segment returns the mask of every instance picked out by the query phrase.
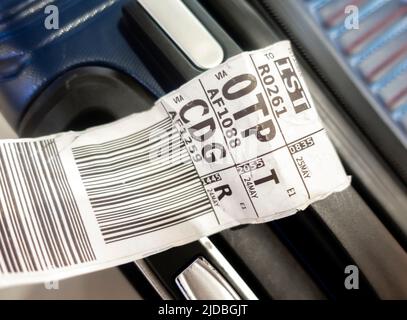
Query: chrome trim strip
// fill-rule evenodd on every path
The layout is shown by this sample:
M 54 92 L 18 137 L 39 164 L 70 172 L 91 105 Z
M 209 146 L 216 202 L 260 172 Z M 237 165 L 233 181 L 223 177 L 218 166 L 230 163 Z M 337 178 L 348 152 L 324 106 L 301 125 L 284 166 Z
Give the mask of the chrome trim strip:
M 223 61 L 224 55 L 222 47 L 207 30 L 204 26 L 185 5 L 181 0 L 139 0 L 140 4 L 164 31 L 184 53 L 196 66 L 202 69 L 209 69 L 215 67 Z
M 221 274 L 203 257 L 198 257 L 194 262 L 179 275 L 176 278 L 176 283 L 187 300 L 242 300 L 237 293 Z

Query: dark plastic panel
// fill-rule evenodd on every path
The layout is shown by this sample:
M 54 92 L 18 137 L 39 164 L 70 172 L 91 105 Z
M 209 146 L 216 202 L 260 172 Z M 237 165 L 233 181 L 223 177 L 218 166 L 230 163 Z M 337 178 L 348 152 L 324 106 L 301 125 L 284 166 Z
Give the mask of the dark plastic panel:
M 19 122 L 33 100 L 54 80 L 66 72 L 81 66 L 103 66 L 125 73 L 146 87 L 157 96 L 163 93 L 147 69 L 140 61 L 137 55 L 127 41 L 121 30 L 122 6 L 128 1 L 122 0 L 57 0 L 51 3 L 59 7 L 59 30 L 47 30 L 44 26 L 45 15 L 44 7 L 51 2 L 44 0 L 2 0 L 0 4 L 0 101 L 1 111 L 13 127 L 17 129 Z

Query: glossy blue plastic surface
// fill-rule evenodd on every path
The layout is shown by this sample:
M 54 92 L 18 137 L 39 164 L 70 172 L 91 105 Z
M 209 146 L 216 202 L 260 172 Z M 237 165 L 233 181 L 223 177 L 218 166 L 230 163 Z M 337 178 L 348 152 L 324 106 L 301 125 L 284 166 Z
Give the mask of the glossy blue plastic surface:
M 123 0 L 0 0 L 0 105 L 1 111 L 10 123 L 16 128 L 23 114 L 29 105 L 50 82 L 68 70 L 84 65 L 105 66 L 124 72 L 138 81 L 156 95 L 161 95 L 162 91 L 149 72 L 141 62 L 137 54 L 128 43 L 120 28 L 121 10 L 123 6 L 127 1 Z M 47 5 L 56 5 L 59 10 L 59 30 L 46 30 L 44 22 L 47 16 L 44 11 Z

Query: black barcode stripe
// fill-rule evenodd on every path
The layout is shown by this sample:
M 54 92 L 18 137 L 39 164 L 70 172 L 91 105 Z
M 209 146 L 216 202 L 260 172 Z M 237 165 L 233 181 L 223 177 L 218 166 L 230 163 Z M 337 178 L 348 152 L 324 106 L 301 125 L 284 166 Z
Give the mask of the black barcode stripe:
M 212 213 L 212 209 L 209 205 L 207 208 L 203 208 L 199 211 L 189 215 L 189 216 L 177 219 L 170 222 L 164 220 L 161 224 L 145 229 L 136 231 L 132 231 L 127 233 L 110 236 L 105 237 L 107 243 L 112 243 L 117 241 L 124 240 L 146 234 L 155 231 L 157 231 L 171 227 L 197 218 Z
M 38 240 L 39 237 L 37 235 L 37 241 L 34 241 L 33 247 L 35 248 L 37 247 L 39 252 L 42 252 L 41 257 L 44 258 L 41 269 L 47 264 L 46 259 L 46 254 L 44 254 L 44 251 L 51 253 L 53 259 L 53 263 L 56 263 L 56 260 L 61 258 L 56 256 L 55 252 L 50 250 L 45 246 L 40 246 Z M 50 227 L 44 220 L 41 215 L 39 216 L 35 214 L 36 209 L 30 208 L 30 211 L 24 211 L 26 212 L 30 212 L 30 217 L 34 216 L 34 215 L 41 219 L 41 223 L 43 227 L 46 226 L 47 230 L 47 235 L 50 239 L 51 236 Z M 33 233 L 38 234 L 40 228 L 36 228 L 36 224 L 31 221 L 30 226 L 27 230 L 33 230 Z M 26 193 L 33 195 L 33 193 L 29 190 L 33 187 L 37 187 L 35 182 L 28 185 Z M 24 176 L 28 179 L 31 173 L 27 172 L 28 168 L 24 166 L 22 169 L 26 171 Z M 21 145 L 17 143 L 16 148 L 21 152 L 22 149 L 26 149 Z M 29 154 L 33 151 L 29 150 L 25 150 L 25 154 Z M 36 202 L 42 205 L 44 202 L 40 199 Z M 54 239 L 54 243 L 56 243 L 55 241 Z M 41 256 L 36 256 L 39 257 Z
M 80 244 L 83 248 L 83 249 L 87 256 L 87 260 L 90 261 L 96 259 L 96 257 L 92 249 L 92 246 L 86 232 L 85 226 L 83 221 L 80 217 L 80 214 L 78 206 L 74 198 L 73 192 L 71 187 L 67 180 L 67 176 L 61 173 L 64 172 L 60 157 L 52 158 L 55 160 L 55 164 L 57 169 L 55 171 L 59 176 L 61 180 L 61 184 L 66 192 L 65 196 L 70 207 L 72 211 L 70 212 L 74 212 L 73 217 L 79 234 Z M 53 141 L 52 146 L 54 154 L 58 152 L 55 142 Z
M 117 172 L 106 174 L 101 174 L 87 175 L 81 174 L 82 178 L 87 180 L 89 187 L 100 186 L 104 184 L 109 185 L 115 185 L 120 184 L 129 179 L 143 179 L 143 177 L 147 175 L 156 173 L 159 169 L 164 167 L 168 169 L 174 167 L 174 161 L 169 159 L 166 162 L 167 158 L 163 157 L 161 160 L 148 166 L 149 160 L 137 166 L 138 170 L 134 170 L 135 165 L 130 165 L 122 169 L 119 173 Z M 190 161 L 189 155 L 184 155 L 179 157 L 177 161 L 182 163 Z M 79 171 L 81 168 L 79 166 Z
M 62 166 L 55 143 L 53 139 L 12 143 L 8 142 L 0 144 L 0 213 L 0 244 L 1 248 L 0 273 L 17 273 L 29 271 L 40 271 L 77 264 L 94 260 L 95 256 L 74 197 Z
M 152 126 L 143 130 L 142 134 L 138 133 L 104 143 L 91 145 L 73 149 L 73 154 L 82 180 L 84 184 L 102 234 L 106 243 L 112 243 L 124 240 L 180 224 L 203 215 L 213 214 L 212 208 L 201 181 L 181 138 L 177 130 L 173 127 L 170 119 L 166 119 L 157 126 Z
M 2 269 L 8 272 L 11 270 L 13 272 L 16 270 L 14 264 L 14 260 L 13 262 L 12 257 L 13 253 L 11 245 L 8 240 L 12 238 L 8 236 L 8 230 L 6 224 L 7 223 L 3 223 L 3 219 L 2 217 L 0 225 L 0 229 L 1 235 L 0 234 L 1 243 L 2 255 L 1 257 L 5 267 L 3 268 Z M 4 215 L 3 209 L 1 212 L 3 217 Z
M 35 268 L 41 269 L 42 265 L 40 261 L 36 262 L 36 258 L 40 259 L 38 253 L 41 249 L 37 246 L 35 246 L 35 242 L 34 240 L 38 234 L 31 228 L 32 224 L 32 217 L 28 215 L 21 215 L 20 212 L 26 212 L 26 208 L 20 207 L 26 203 L 24 201 L 20 201 L 21 195 L 17 189 L 19 182 L 14 181 L 14 176 L 16 179 L 20 176 L 14 170 L 19 166 L 11 165 L 15 160 L 11 161 L 8 157 L 14 156 L 12 153 L 13 149 L 8 144 L 5 147 L 7 151 L 4 155 L 4 161 L 7 161 L 7 166 L 12 169 L 6 174 L 10 177 L 7 183 L 10 189 L 9 190 L 8 197 L 12 200 L 8 202 L 12 205 L 12 211 L 9 217 L 13 214 L 24 217 L 24 220 L 28 223 L 22 227 L 27 230 L 28 238 L 27 244 L 35 253 L 33 256 L 32 262 L 35 266 Z M 23 195 L 26 194 L 25 190 L 22 191 Z
M 48 257 L 50 265 L 58 265 L 58 259 L 55 248 L 57 244 L 52 231 L 51 221 L 52 217 L 47 219 L 46 213 L 51 211 L 48 205 L 47 201 L 43 200 L 45 192 L 42 185 L 39 181 L 39 175 L 35 166 L 35 160 L 32 153 L 34 151 L 27 145 L 21 145 L 19 145 L 23 151 L 25 157 L 28 177 L 32 179 L 32 184 L 31 184 L 33 192 L 32 193 L 36 199 L 36 209 L 32 211 L 37 218 L 37 221 L 40 221 L 41 227 L 39 228 L 43 233 L 43 243 L 51 245 L 45 245 L 45 248 L 48 252 Z M 32 229 L 36 229 L 33 226 Z
M 146 186 L 141 190 L 135 189 L 120 192 L 112 196 L 107 199 L 103 196 L 95 197 L 90 201 L 94 207 L 105 207 L 111 205 L 116 205 L 123 204 L 123 202 L 133 200 L 152 195 L 164 190 L 177 190 L 182 188 L 183 184 L 187 183 L 191 181 L 196 181 L 196 172 L 191 170 L 189 172 L 171 180 L 166 183 L 160 182 L 153 183 Z
M 36 166 L 36 170 L 42 178 L 38 181 L 41 184 L 46 195 L 44 199 L 48 205 L 50 216 L 52 219 L 52 223 L 51 225 L 54 237 L 57 247 L 56 253 L 59 261 L 58 267 L 60 267 L 67 264 L 68 259 L 67 255 L 68 253 L 67 249 L 63 244 L 63 236 L 67 237 L 66 236 L 66 230 L 60 225 L 62 225 L 60 213 L 55 195 L 49 182 L 47 175 L 47 171 L 44 166 L 42 156 L 39 152 L 37 145 L 38 141 L 30 145 L 32 149 L 31 153 L 37 158 L 34 164 Z M 70 243 L 68 247 L 71 247 Z
M 131 218 L 135 216 L 138 216 L 143 213 L 148 212 L 152 212 L 158 210 L 162 210 L 169 207 L 175 203 L 175 204 L 185 199 L 185 195 L 177 193 L 176 195 L 167 198 L 163 200 L 158 203 L 153 199 L 149 202 L 143 206 L 139 207 L 136 209 L 130 209 L 117 211 L 113 212 L 109 211 L 110 212 L 104 214 L 100 214 L 97 219 L 100 222 L 105 222 L 105 223 L 116 220 L 121 219 Z M 200 190 L 196 190 L 190 191 L 190 187 L 184 191 L 187 191 L 190 198 L 196 197 L 197 196 L 202 195 Z M 196 188 L 193 185 L 192 188 Z
M 136 141 L 132 144 L 126 145 L 118 145 L 121 146 L 115 149 L 93 151 L 86 154 L 82 153 L 82 156 L 78 156 L 76 149 L 74 153 L 78 164 L 85 164 L 94 161 L 101 163 L 105 160 L 110 161 L 112 157 L 120 157 L 120 155 L 128 155 L 128 152 L 132 151 L 135 155 L 137 152 L 144 153 L 149 148 L 147 148 L 152 142 L 155 143 L 161 139 L 168 137 L 168 132 L 173 132 L 175 133 L 174 129 L 170 127 L 171 128 L 163 128 L 159 130 L 157 129 L 153 139 L 150 135 L 147 140 Z
M 21 244 L 24 246 L 24 253 L 23 258 L 30 271 L 33 271 L 39 268 L 42 269 L 41 258 L 38 258 L 38 262 L 34 259 L 40 255 L 40 251 L 34 246 L 30 242 L 29 239 L 33 237 L 38 239 L 38 235 L 33 231 L 27 236 L 25 231 L 27 228 L 22 225 L 28 225 L 29 221 L 31 222 L 32 218 L 25 215 L 22 216 L 26 219 L 24 224 L 20 215 L 16 211 L 9 207 L 13 215 L 17 216 L 18 222 L 13 226 L 15 230 L 19 231 L 20 235 L 25 239 L 22 242 L 20 237 Z M 30 197 L 29 193 L 23 190 L 19 197 L 24 197 L 24 203 L 30 203 L 30 201 L 26 199 Z M 13 159 L 13 162 L 18 162 L 19 166 L 16 167 L 22 166 L 21 165 L 18 152 Z M 23 183 L 20 181 L 18 183 L 21 187 L 26 181 Z M 16 175 L 16 179 L 20 179 L 20 176 L 21 175 Z M 14 156 L 13 152 L 8 154 L 12 157 Z M 27 212 L 27 208 L 23 208 L 24 211 Z M 30 243 L 30 246 L 26 244 Z M 21 177 L 23 179 L 25 177 Z
M 179 188 L 183 188 L 190 187 L 192 184 L 194 187 L 199 186 L 200 181 L 196 181 L 194 173 L 190 168 L 189 171 L 184 171 L 183 176 L 177 178 L 180 180 L 174 180 L 176 176 L 170 175 L 172 176 L 167 177 L 168 180 L 163 179 L 159 180 L 151 181 L 141 186 L 144 188 L 134 187 L 124 189 L 119 192 L 113 192 L 109 191 L 104 195 L 98 194 L 92 197 L 91 203 L 96 204 L 100 203 L 100 199 L 102 202 L 105 200 L 105 196 L 109 196 L 109 201 L 117 200 L 119 196 L 122 200 L 126 199 L 130 199 L 136 195 L 138 200 L 142 205 L 143 199 L 147 199 L 154 196 L 158 192 L 167 190 L 172 193 L 179 193 L 178 190 Z M 177 181 L 181 180 L 182 184 L 177 188 Z
M 18 151 L 20 164 L 26 174 L 25 176 L 28 190 L 34 190 L 34 192 L 26 192 L 30 196 L 32 208 L 28 217 L 29 217 L 31 228 L 27 228 L 28 231 L 33 230 L 33 234 L 35 232 L 38 243 L 48 243 L 50 236 L 48 226 L 46 226 L 41 214 L 38 214 L 39 209 L 43 211 L 42 207 L 43 205 L 38 195 L 39 193 L 37 184 L 35 182 L 34 174 L 31 167 L 27 164 L 29 160 L 28 159 L 28 155 L 27 148 L 23 147 L 21 144 L 17 144 L 16 147 Z M 53 252 L 47 246 L 38 248 L 38 252 L 40 252 L 42 261 L 41 265 L 41 269 L 43 269 L 46 263 L 47 257 L 53 256 Z M 42 225 L 39 229 L 32 227 L 36 225 Z M 41 240 L 37 239 L 41 238 Z
M 122 232 L 132 230 L 136 228 L 144 227 L 143 231 L 151 230 L 155 228 L 155 223 L 158 223 L 160 225 L 168 223 L 168 221 L 172 221 L 182 219 L 182 215 L 184 214 L 188 217 L 192 215 L 195 215 L 194 210 L 198 210 L 199 213 L 202 208 L 202 205 L 206 204 L 206 199 L 202 199 L 195 203 L 192 207 L 190 203 L 187 203 L 182 207 L 175 210 L 167 210 L 158 214 L 150 215 L 136 220 L 128 221 L 124 221 L 120 223 L 115 224 L 111 224 L 102 228 L 101 229 L 103 234 L 106 235 L 114 234 L 118 232 Z
M 76 252 L 79 256 L 79 260 L 75 261 L 85 261 L 84 253 L 85 249 L 82 245 L 84 243 L 81 241 L 77 241 L 74 239 L 80 239 L 80 232 L 78 232 L 78 226 L 74 220 L 73 216 L 76 216 L 73 214 L 74 208 L 70 204 L 67 199 L 67 192 L 65 186 L 59 178 L 59 177 L 54 174 L 58 171 L 55 166 L 55 159 L 51 158 L 48 163 L 51 167 L 50 174 L 53 181 L 58 181 L 59 185 L 62 188 L 56 190 L 57 196 L 64 211 L 67 213 L 64 217 L 67 225 L 69 229 L 69 234 L 71 234 L 72 239 L 70 239 L 74 245 L 75 248 L 72 254 Z M 53 141 L 45 147 L 42 146 L 47 155 L 52 147 L 53 149 Z M 83 247 L 79 249 L 78 245 Z
M 94 163 L 90 163 L 86 165 L 78 164 L 79 167 L 84 168 L 81 175 L 85 177 L 90 176 L 97 174 L 100 176 L 114 174 L 124 168 L 130 168 L 136 165 L 143 166 L 143 164 L 148 166 L 147 162 L 152 159 L 151 158 L 153 154 L 154 156 L 159 149 L 154 150 L 150 150 L 151 153 L 149 154 L 145 152 L 141 154 L 134 154 L 130 157 L 126 156 L 119 159 L 111 159 L 107 162 L 95 162 L 98 163 L 102 163 L 99 165 L 95 165 Z M 184 145 L 180 143 L 178 143 L 174 146 L 179 149 Z M 129 150 L 128 154 L 133 151 Z M 167 143 L 163 143 L 164 146 Z M 160 157 L 161 155 L 156 154 Z
M 10 220 L 11 220 L 10 223 L 12 223 L 14 225 L 15 225 L 14 220 L 15 215 L 13 211 L 12 217 L 11 215 Z M 1 173 L 1 177 L 2 183 L 3 181 L 4 180 L 8 178 L 5 178 L 3 174 L 3 169 Z M 18 244 L 20 247 L 21 250 L 21 241 L 19 241 Z M 9 204 L 8 209 L 10 210 L 12 209 Z M 19 228 L 18 231 L 20 234 L 21 237 L 21 231 Z M 2 184 L 2 190 L 6 190 L 3 187 L 3 183 Z M 2 218 L 4 215 L 2 211 L 2 213 Z M 3 231 L 4 230 L 4 226 L 2 226 Z M 2 164 L 1 167 L 3 167 Z M 2 159 L 1 160 L 2 162 Z
M 102 159 L 95 159 L 89 162 L 86 166 L 81 163 L 77 165 L 83 168 L 81 175 L 85 177 L 87 176 L 91 176 L 95 174 L 106 175 L 110 173 L 114 173 L 119 171 L 124 168 L 136 165 L 140 165 L 144 163 L 149 160 L 151 156 L 150 152 L 154 153 L 164 146 L 169 142 L 165 141 L 159 144 L 156 149 L 149 150 L 148 152 L 144 151 L 145 152 L 139 154 L 135 153 L 130 157 L 127 155 L 133 150 L 127 150 L 119 156 L 114 155 L 112 156 L 107 156 Z M 182 143 L 178 143 L 174 146 L 181 147 Z
M 161 145 L 159 143 L 157 146 L 157 141 L 162 140 L 164 137 L 167 138 L 167 132 L 175 132 L 167 128 L 166 132 L 162 130 L 157 132 L 157 136 L 153 139 L 146 141 L 139 142 L 125 147 L 122 146 L 118 149 L 114 151 L 105 151 L 96 153 L 92 153 L 86 156 L 83 155 L 80 160 L 77 161 L 78 164 L 86 164 L 95 163 L 99 164 L 98 167 L 103 167 L 103 164 L 114 162 L 114 164 L 120 163 L 121 157 L 124 156 L 123 158 L 127 160 L 128 153 L 132 151 L 134 155 L 141 159 L 145 154 L 145 150 L 154 151 L 149 149 L 150 146 L 155 145 L 158 151 L 164 145 L 168 142 L 166 141 L 161 141 Z
M 159 131 L 171 129 L 171 122 L 166 120 L 147 128 L 138 133 L 133 134 L 128 136 L 124 138 L 112 140 L 112 141 L 99 144 L 92 144 L 85 147 L 76 147 L 74 151 L 77 159 L 79 163 L 82 158 L 86 158 L 90 155 L 94 156 L 97 155 L 110 152 L 116 152 L 120 151 L 122 147 L 134 146 L 139 143 L 145 143 L 151 136 L 157 134 L 155 133 Z
M 130 149 L 132 148 L 127 149 L 125 153 L 117 154 L 104 154 L 104 158 L 94 158 L 88 161 L 85 160 L 77 163 L 82 169 L 82 174 L 89 172 L 96 172 L 97 168 L 101 168 L 100 172 L 103 173 L 105 170 L 107 164 L 110 167 L 120 169 L 123 164 L 125 165 L 130 163 L 133 165 L 138 165 L 144 163 L 151 158 L 151 155 L 160 156 L 160 152 L 164 150 L 163 147 L 167 145 L 169 140 L 168 136 L 166 136 L 165 139 L 161 138 L 156 140 L 154 148 L 145 148 Z M 180 140 L 172 144 L 172 149 L 179 149 L 184 145 Z M 176 132 L 172 132 L 170 134 L 172 135 Z M 133 155 L 130 158 L 129 154 Z M 147 144 L 145 146 L 149 147 Z M 168 132 L 165 134 L 168 135 Z M 159 142 L 157 141 L 162 140 Z
M 35 210 L 32 209 L 33 206 L 38 206 L 40 202 L 37 197 L 33 193 L 26 191 L 30 198 L 31 204 L 32 204 L 28 214 L 24 214 L 30 222 L 26 225 L 30 225 L 25 228 L 29 231 L 36 235 L 29 238 L 32 239 L 36 238 L 38 240 L 33 243 L 39 243 L 39 238 L 41 237 L 43 242 L 46 237 L 41 229 L 39 230 L 34 227 L 36 223 L 40 222 L 43 226 L 43 222 L 37 214 Z M 31 171 L 28 171 L 28 168 L 26 164 L 26 156 L 24 148 L 21 147 L 21 145 L 17 144 L 16 147 L 18 151 L 18 159 L 20 165 L 26 173 L 25 178 L 28 190 L 33 189 L 37 187 L 33 180 Z M 32 247 L 37 251 L 37 255 L 36 255 L 39 259 L 41 267 L 39 269 L 43 269 L 46 262 L 44 262 L 46 259 L 46 254 L 44 254 L 44 251 L 48 251 L 48 255 L 50 252 L 48 248 L 43 248 L 36 245 L 32 243 Z
M 151 194 L 142 198 L 137 198 L 127 202 L 127 203 L 109 207 L 102 207 L 98 209 L 98 219 L 107 217 L 111 216 L 120 217 L 121 214 L 133 213 L 136 214 L 140 212 L 144 212 L 145 210 L 150 209 L 149 206 L 166 207 L 170 205 L 170 201 L 173 199 L 175 200 L 181 194 L 185 198 L 184 190 L 188 192 L 188 196 L 196 193 L 201 194 L 198 183 L 190 183 L 182 188 L 167 193 L 163 192 L 155 194 Z M 160 200 L 158 203 L 156 200 L 158 195 Z
M 83 172 L 81 172 L 81 177 L 86 180 L 89 185 L 94 184 L 98 186 L 102 183 L 107 181 L 109 185 L 118 183 L 122 183 L 123 179 L 127 179 L 131 177 L 142 176 L 155 172 L 159 169 L 165 167 L 170 168 L 179 163 L 190 163 L 190 159 L 188 154 L 182 154 L 175 159 L 170 155 L 161 156 L 159 159 L 155 159 L 147 158 L 142 162 L 133 163 L 122 168 L 118 171 L 104 173 L 86 174 Z M 83 170 L 83 166 L 78 166 L 79 170 Z M 171 150 L 171 153 L 178 152 L 175 150 Z M 133 169 L 137 168 L 137 170 Z
M 52 157 L 52 155 L 58 152 L 54 141 L 51 141 L 47 148 L 44 148 L 49 157 L 49 163 L 52 169 L 50 172 L 54 181 L 58 181 L 60 188 L 57 189 L 58 196 L 65 208 L 64 211 L 67 212 L 67 222 L 70 227 L 73 238 L 72 240 L 76 248 L 76 252 L 78 253 L 80 262 L 81 261 L 91 260 L 95 258 L 90 254 L 89 249 L 91 246 L 89 240 L 85 236 L 86 234 L 82 220 L 77 219 L 80 215 L 75 201 L 72 201 L 73 195 L 69 185 L 66 180 L 66 178 L 61 175 L 62 167 L 58 161 L 60 161 L 59 157 Z M 76 241 L 77 239 L 81 241 Z
M 8 207 L 12 209 L 10 215 L 4 215 L 5 219 L 7 234 L 9 238 L 9 244 L 10 248 L 13 253 L 12 258 L 10 255 L 10 261 L 13 261 L 12 265 L 13 267 L 13 272 L 15 272 L 22 269 L 22 266 L 17 256 L 17 251 L 15 245 L 15 241 L 11 238 L 13 238 L 9 229 L 8 230 L 8 225 L 13 225 L 12 221 L 15 214 L 16 202 L 14 195 L 15 190 L 11 191 L 13 192 L 8 192 L 7 198 L 8 202 Z M 14 184 L 13 183 L 13 175 L 11 175 L 6 170 L 5 175 L 6 182 L 11 188 Z M 3 168 L 6 168 L 6 163 L 8 160 L 6 156 L 1 155 L 1 163 Z M 7 217 L 10 221 L 6 221 Z
M 52 197 L 55 206 L 59 206 L 61 208 L 57 211 L 58 215 L 59 213 L 61 226 L 64 225 L 61 229 L 67 245 L 67 250 L 72 258 L 75 264 L 81 261 L 87 261 L 84 257 L 83 250 L 78 244 L 82 242 L 75 236 L 78 230 L 72 220 L 72 214 L 75 214 L 70 210 L 68 210 L 61 192 L 63 188 L 60 183 L 57 188 L 54 189 L 54 194 Z M 47 160 L 46 156 L 47 150 L 50 151 L 53 143 L 53 141 L 46 141 L 48 142 L 41 141 L 37 146 L 37 148 L 41 146 L 44 153 L 44 157 L 43 161 L 48 160 L 48 165 L 56 160 L 50 156 Z M 50 176 L 46 180 L 48 185 L 52 182 L 58 182 L 55 176 L 55 170 L 50 170 L 46 173 Z M 45 165 L 43 168 L 45 169 Z
M 167 165 L 163 166 L 159 166 L 155 171 L 149 172 L 144 175 L 136 174 L 127 177 L 124 184 L 123 180 L 112 184 L 108 186 L 103 186 L 97 185 L 94 187 L 89 186 L 88 191 L 87 189 L 89 195 L 95 196 L 99 195 L 103 193 L 116 192 L 126 189 L 130 188 L 134 188 L 147 182 L 155 176 L 161 179 L 169 179 L 182 173 L 192 165 L 181 161 L 181 163 L 175 165 L 174 170 L 167 172 L 168 167 Z
M 38 145 L 38 142 L 35 143 L 29 146 L 31 149 L 30 154 L 34 154 L 37 158 L 33 164 L 36 166 L 35 172 L 39 173 L 39 184 L 42 188 L 43 194 L 45 194 L 45 202 L 48 210 L 55 213 L 51 215 L 50 227 L 51 233 L 58 249 L 54 251 L 54 255 L 57 259 L 59 266 L 67 265 L 68 257 L 73 258 L 73 263 L 77 263 L 73 253 L 73 248 L 70 239 L 68 238 L 68 234 L 72 230 L 66 230 L 64 219 L 61 212 L 66 212 L 62 206 L 57 190 L 53 190 L 49 183 L 52 181 L 51 173 L 48 172 L 44 164 L 44 160 L 40 153 L 40 147 L 45 153 L 46 149 L 43 145 Z M 48 165 L 52 160 L 53 159 L 48 159 Z M 63 245 L 67 242 L 66 246 Z
M 175 213 L 174 214 L 179 216 L 180 210 L 179 204 L 174 202 L 169 205 L 163 206 L 149 210 L 151 211 L 144 210 L 140 210 L 139 209 L 140 213 L 134 213 L 130 216 L 122 216 L 115 219 L 105 220 L 98 219 L 99 222 L 104 222 L 104 226 L 101 231 L 112 230 L 118 230 L 123 227 L 127 223 L 133 225 L 137 225 L 144 221 L 149 221 L 150 223 L 156 221 L 160 221 L 164 218 L 167 219 L 171 218 L 171 213 Z M 193 207 L 191 205 L 198 203 L 202 203 L 206 202 L 206 198 L 200 195 L 196 195 L 193 197 L 189 197 L 189 201 L 183 201 L 183 205 L 188 207 L 192 210 Z M 133 219 L 137 216 L 137 220 Z
M 171 126 L 171 122 L 166 119 L 156 124 L 146 128 L 136 133 L 126 136 L 122 138 L 116 139 L 101 143 L 90 144 L 83 146 L 75 147 L 75 152 L 77 156 L 81 157 L 81 155 L 85 154 L 87 155 L 97 153 L 102 151 L 103 152 L 111 150 L 115 150 L 116 148 L 120 148 L 120 146 L 133 144 L 135 142 L 141 141 L 145 141 L 149 136 L 157 130 L 161 130 L 169 128 Z
M 140 197 L 133 199 L 124 203 L 120 203 L 120 205 L 102 207 L 98 209 L 98 220 L 100 217 L 104 217 L 108 214 L 114 214 L 119 215 L 121 213 L 134 212 L 132 213 L 144 212 L 148 209 L 147 207 L 149 203 L 153 200 L 159 198 L 160 200 L 159 204 L 165 203 L 170 199 L 180 194 L 185 196 L 184 190 L 189 192 L 188 196 L 196 191 L 201 194 L 198 183 L 194 182 L 195 183 L 190 183 L 170 192 L 162 192 L 155 194 L 153 193 L 142 198 Z M 166 206 L 167 207 L 171 205 L 168 202 Z
M 134 207 L 139 207 L 141 208 L 145 205 L 145 201 L 150 199 L 159 198 L 160 202 L 165 200 L 175 194 L 179 193 L 183 194 L 183 186 L 180 187 L 170 192 L 166 192 L 162 188 L 161 192 L 154 193 L 138 195 L 125 200 L 124 202 L 114 203 L 109 202 L 102 206 L 97 207 L 99 216 L 107 212 L 117 212 L 120 210 L 126 210 L 129 206 Z M 192 186 L 199 189 L 199 185 L 200 184 L 196 183 Z M 132 209 L 135 210 L 137 209 Z

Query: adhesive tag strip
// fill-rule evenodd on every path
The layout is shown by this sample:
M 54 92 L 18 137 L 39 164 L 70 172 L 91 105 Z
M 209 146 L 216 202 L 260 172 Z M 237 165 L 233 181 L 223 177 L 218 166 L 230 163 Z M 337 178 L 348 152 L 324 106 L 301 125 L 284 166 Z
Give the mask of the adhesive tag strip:
M 238 55 L 192 80 L 177 90 L 161 98 L 150 110 L 130 116 L 110 124 L 96 127 L 80 132 L 69 132 L 33 139 L 2 140 L 0 144 L 0 286 L 57 280 L 130 262 L 200 238 L 240 224 L 264 222 L 290 215 L 335 192 L 345 189 L 350 182 L 320 121 L 288 41 L 283 41 L 263 49 Z

